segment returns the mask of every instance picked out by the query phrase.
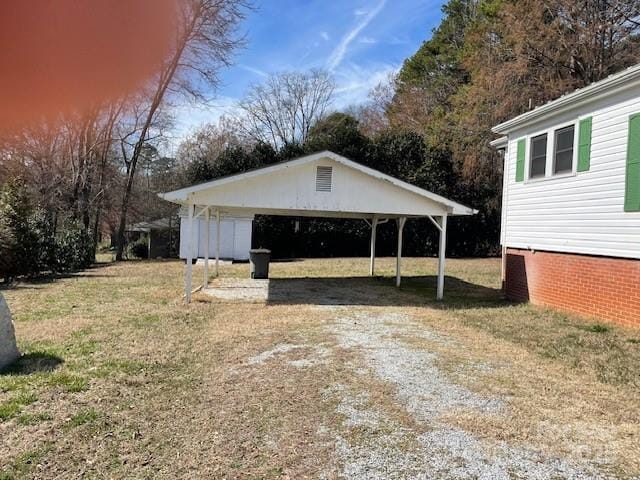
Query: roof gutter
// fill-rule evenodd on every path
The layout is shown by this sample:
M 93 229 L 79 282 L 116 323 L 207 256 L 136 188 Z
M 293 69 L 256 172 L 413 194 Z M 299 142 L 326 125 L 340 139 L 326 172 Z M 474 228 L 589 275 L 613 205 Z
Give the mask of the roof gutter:
M 508 144 L 508 138 L 507 136 L 503 136 L 490 142 L 490 146 L 495 149 L 499 149 L 506 148 Z

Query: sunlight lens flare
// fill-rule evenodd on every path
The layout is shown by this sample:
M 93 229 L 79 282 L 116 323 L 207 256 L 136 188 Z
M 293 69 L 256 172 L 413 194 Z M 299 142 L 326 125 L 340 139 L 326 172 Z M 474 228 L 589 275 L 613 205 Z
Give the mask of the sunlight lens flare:
M 86 108 L 123 95 L 136 89 L 156 72 L 161 61 L 166 57 L 175 28 L 176 8 L 175 0 L 84 0 L 57 0 L 42 2 L 7 1 L 0 4 L 0 129 L 14 129 L 23 124 L 70 110 Z

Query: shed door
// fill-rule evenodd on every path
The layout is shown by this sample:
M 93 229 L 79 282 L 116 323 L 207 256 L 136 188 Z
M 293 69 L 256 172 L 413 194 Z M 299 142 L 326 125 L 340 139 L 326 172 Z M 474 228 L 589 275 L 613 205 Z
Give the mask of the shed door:
M 234 259 L 239 260 L 249 260 L 249 251 L 251 248 L 252 224 L 252 220 L 235 220 L 235 227 L 234 250 Z
M 234 221 L 222 219 L 220 222 L 220 258 L 227 259 L 232 259 L 233 257 Z M 215 258 L 216 254 L 216 245 L 217 237 L 216 232 L 217 224 L 214 218 L 210 222 L 209 254 L 209 258 Z M 203 259 L 205 254 L 206 234 L 206 220 L 200 220 L 200 240 L 199 257 Z

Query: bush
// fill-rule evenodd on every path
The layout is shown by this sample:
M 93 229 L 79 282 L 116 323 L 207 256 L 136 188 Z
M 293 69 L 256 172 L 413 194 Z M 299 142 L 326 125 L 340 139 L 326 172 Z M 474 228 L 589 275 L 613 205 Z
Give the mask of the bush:
M 94 262 L 95 254 L 92 237 L 78 221 L 67 221 L 61 231 L 56 232 L 54 221 L 45 210 L 33 206 L 29 201 L 25 185 L 19 178 L 6 183 L 0 191 L 0 277 L 9 280 L 17 276 L 35 276 L 46 272 L 59 273 L 86 268 Z
M 55 271 L 55 266 L 57 263 L 56 240 L 53 224 L 47 213 L 41 209 L 36 209 L 29 218 L 28 223 L 28 228 L 33 236 L 31 248 L 31 254 L 33 257 L 33 269 L 35 273 L 46 271 Z
M 7 218 L 2 215 L 2 211 L 0 211 L 0 278 L 10 278 L 11 274 L 14 270 L 14 266 L 16 262 L 15 253 L 15 246 L 16 242 L 14 233 L 8 223 Z
M 146 236 L 144 236 L 129 245 L 129 254 L 135 258 L 146 259 L 148 258 L 148 240 Z
M 56 261 L 51 270 L 55 272 L 64 272 L 77 270 L 89 267 L 94 262 L 95 254 L 92 237 L 86 232 L 78 222 L 69 222 L 65 227 L 62 232 L 57 235 L 55 248 L 56 254 Z

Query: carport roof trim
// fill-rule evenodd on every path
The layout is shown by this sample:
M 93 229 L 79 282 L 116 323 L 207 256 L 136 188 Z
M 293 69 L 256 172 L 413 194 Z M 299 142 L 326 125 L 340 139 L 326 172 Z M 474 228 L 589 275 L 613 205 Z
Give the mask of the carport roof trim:
M 227 176 L 173 191 L 158 194 L 165 200 L 180 204 L 189 204 L 189 195 L 215 187 L 269 173 L 276 172 L 293 166 L 297 166 L 325 158 L 332 160 L 345 166 L 359 171 L 370 176 L 384 181 L 445 206 L 454 215 L 472 215 L 479 212 L 476 210 L 401 180 L 343 157 L 330 151 L 323 151 L 316 153 L 241 173 Z

